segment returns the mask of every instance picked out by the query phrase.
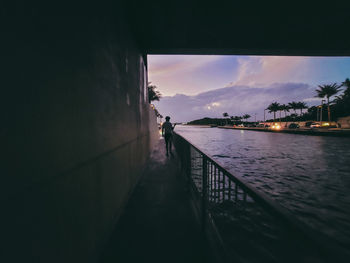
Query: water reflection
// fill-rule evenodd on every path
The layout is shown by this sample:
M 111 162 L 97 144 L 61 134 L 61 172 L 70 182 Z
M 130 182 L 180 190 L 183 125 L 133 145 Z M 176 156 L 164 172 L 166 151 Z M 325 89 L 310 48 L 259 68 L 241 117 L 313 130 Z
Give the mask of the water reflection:
M 202 128 L 179 126 L 177 131 L 194 144 L 220 162 L 226 168 L 234 174 L 243 178 L 258 189 L 264 192 L 279 203 L 291 211 L 297 217 L 311 226 L 323 232 L 343 246 L 349 247 L 350 241 L 350 192 L 350 138 L 342 138 L 259 132 L 238 130 L 230 130 L 214 128 Z

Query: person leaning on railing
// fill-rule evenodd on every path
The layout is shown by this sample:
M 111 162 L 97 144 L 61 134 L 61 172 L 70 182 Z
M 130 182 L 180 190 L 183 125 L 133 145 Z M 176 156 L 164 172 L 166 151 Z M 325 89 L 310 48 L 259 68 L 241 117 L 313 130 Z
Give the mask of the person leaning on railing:
M 176 125 L 175 123 L 174 126 L 173 126 L 169 120 L 170 120 L 170 117 L 168 116 L 166 116 L 166 120 L 162 125 L 162 135 L 165 139 L 166 149 L 166 156 L 169 156 L 169 151 L 170 149 L 170 154 L 172 154 L 172 145 L 173 131 Z

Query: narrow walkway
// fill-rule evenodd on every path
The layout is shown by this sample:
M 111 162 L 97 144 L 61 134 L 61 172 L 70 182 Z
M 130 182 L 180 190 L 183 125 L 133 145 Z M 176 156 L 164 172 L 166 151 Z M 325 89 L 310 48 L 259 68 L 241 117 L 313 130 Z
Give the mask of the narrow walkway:
M 209 262 L 209 258 L 207 255 L 204 238 L 196 222 L 191 206 L 184 178 L 180 175 L 180 171 L 176 154 L 173 148 L 174 156 L 166 157 L 165 152 L 164 140 L 161 138 L 157 144 L 152 154 L 148 165 L 139 183 L 136 187 L 128 203 L 124 212 L 119 221 L 101 262 L 105 263 L 118 262 Z

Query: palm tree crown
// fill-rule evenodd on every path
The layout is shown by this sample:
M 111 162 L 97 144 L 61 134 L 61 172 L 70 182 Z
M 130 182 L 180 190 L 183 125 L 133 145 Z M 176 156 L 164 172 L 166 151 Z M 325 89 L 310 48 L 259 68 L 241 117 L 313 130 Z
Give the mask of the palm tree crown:
M 273 112 L 274 114 L 274 122 L 276 117 L 275 116 L 276 112 L 280 110 L 280 104 L 276 102 L 274 102 L 270 104 L 267 108 L 269 111 L 269 113 Z
M 295 101 L 288 103 L 289 108 L 293 109 L 296 115 L 296 109 L 298 109 L 298 102 L 293 102 Z
M 247 121 L 251 116 L 249 114 L 245 114 L 245 116 L 244 114 L 242 118 L 246 120 Z
M 226 111 L 224 114 L 223 112 L 223 116 L 225 119 L 226 126 L 227 124 L 227 119 L 225 118 L 229 117 L 229 115 Z
M 344 91 L 344 97 L 349 97 L 350 95 L 350 80 L 349 78 L 345 78 L 347 79 L 343 82 L 342 81 L 342 86 L 346 88 Z
M 242 117 L 238 116 L 233 116 L 233 118 L 232 118 L 236 123 L 242 119 Z
M 321 85 L 317 86 L 320 88 L 318 89 L 316 89 L 317 95 L 317 97 L 322 98 L 326 97 L 329 104 L 329 98 L 334 95 L 338 93 L 341 87 L 341 86 L 336 83 L 332 83 L 334 84 Z
M 303 109 L 307 109 L 308 107 L 305 102 L 298 102 L 297 105 L 297 109 L 300 109 L 301 113 L 302 116 L 302 111 Z
M 161 94 L 157 89 L 156 91 L 157 87 L 158 86 L 153 85 L 149 85 L 152 83 L 148 83 L 148 100 L 150 104 L 151 102 L 157 100 L 155 101 L 159 101 L 159 99 L 160 99 L 162 95 Z
M 284 104 L 282 104 L 281 106 L 280 104 L 280 108 L 283 112 L 284 110 L 285 116 L 286 119 L 286 112 L 289 112 L 290 107 L 288 105 Z
M 338 83 L 332 83 L 334 84 L 322 85 L 318 85 L 319 89 L 316 89 L 317 95 L 317 97 L 322 98 L 326 97 L 327 99 L 328 117 L 328 121 L 331 121 L 330 111 L 329 100 L 330 97 L 338 93 L 341 87 L 341 85 L 336 84 Z

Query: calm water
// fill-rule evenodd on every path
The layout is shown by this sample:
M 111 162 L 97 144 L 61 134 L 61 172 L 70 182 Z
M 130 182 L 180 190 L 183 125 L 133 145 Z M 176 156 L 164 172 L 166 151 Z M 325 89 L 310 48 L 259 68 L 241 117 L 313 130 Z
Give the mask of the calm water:
M 276 133 L 269 133 L 250 131 L 221 129 L 217 128 L 203 128 L 184 126 L 177 126 L 176 131 L 216 160 L 235 175 L 243 178 L 249 183 L 272 198 L 310 226 L 327 235 L 330 239 L 342 246 L 349 248 L 350 240 L 350 138 L 340 138 L 320 136 L 311 136 Z

